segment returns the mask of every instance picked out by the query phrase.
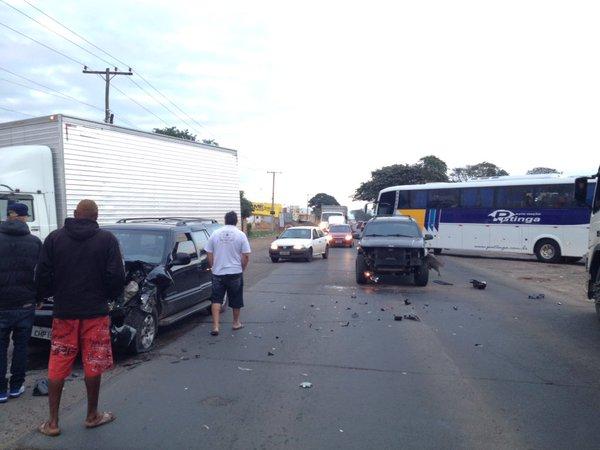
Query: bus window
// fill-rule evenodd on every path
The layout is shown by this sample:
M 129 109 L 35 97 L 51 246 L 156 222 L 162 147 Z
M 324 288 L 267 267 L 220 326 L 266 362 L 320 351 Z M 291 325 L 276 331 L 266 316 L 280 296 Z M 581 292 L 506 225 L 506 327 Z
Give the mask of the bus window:
M 401 191 L 403 190 L 399 191 L 398 203 L 397 208 L 400 209 L 408 209 L 410 208 L 409 197 L 409 192 L 411 191 Z
M 459 189 L 439 189 L 435 190 L 430 190 L 429 193 L 428 208 L 446 208 L 457 207 L 459 204 Z
M 574 199 L 574 184 L 557 184 L 555 185 L 545 185 L 536 187 L 535 206 L 541 208 L 563 208 L 576 206 Z
M 534 207 L 534 186 L 505 186 L 496 188 L 496 200 L 495 204 L 496 208 L 506 209 L 523 208 L 530 208 Z
M 412 190 L 409 195 L 410 199 L 410 205 L 411 209 L 426 209 L 427 205 L 427 190 Z
M 461 191 L 461 201 L 460 206 L 466 208 L 493 208 L 493 197 L 494 193 L 493 188 L 462 188 Z
M 588 184 L 587 197 L 587 203 L 588 205 L 592 205 L 594 201 L 594 195 L 596 186 L 596 182 L 589 182 Z
M 379 200 L 377 212 L 378 215 L 393 215 L 395 211 L 396 191 L 387 192 L 381 193 Z

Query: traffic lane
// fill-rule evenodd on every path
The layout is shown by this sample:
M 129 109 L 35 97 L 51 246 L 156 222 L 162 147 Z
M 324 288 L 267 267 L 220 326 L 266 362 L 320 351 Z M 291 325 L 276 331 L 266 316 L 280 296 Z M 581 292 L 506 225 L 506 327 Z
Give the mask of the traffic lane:
M 248 307 L 244 312 L 246 327 L 243 333 L 226 332 L 213 341 L 206 341 L 207 328 L 200 327 L 190 338 L 185 352 L 173 347 L 160 359 L 134 369 L 135 377 L 122 377 L 112 382 L 104 396 L 123 419 L 111 425 L 111 431 L 95 430 L 102 438 L 89 438 L 100 447 L 149 445 L 153 448 L 176 445 L 187 446 L 200 439 L 208 446 L 219 448 L 249 448 L 260 447 L 319 448 L 341 445 L 351 448 L 362 448 L 366 445 L 420 447 L 442 442 L 456 447 L 482 445 L 489 442 L 487 428 L 464 432 L 460 424 L 481 418 L 476 392 L 459 377 L 459 371 L 438 349 L 440 345 L 426 345 L 436 338 L 420 323 L 394 322 L 391 309 L 412 311 L 396 298 L 386 298 L 390 311 L 369 310 L 369 302 L 357 292 L 356 299 L 344 293 L 299 298 L 286 289 L 275 298 L 254 293 L 252 288 L 248 293 Z M 272 275 L 287 274 L 292 289 L 296 272 L 301 276 L 311 269 L 318 283 L 329 278 L 328 269 L 339 272 L 336 264 L 353 265 L 353 252 L 332 253 L 331 260 L 302 265 L 279 265 Z M 56 441 L 57 445 L 88 445 L 85 432 L 76 429 L 73 416 L 62 421 L 72 434 L 70 441 Z M 299 383 L 306 380 L 313 382 L 314 388 L 300 391 Z M 343 328 L 338 319 L 348 315 L 353 324 Z M 271 284 L 269 276 L 254 288 L 263 289 Z M 352 278 L 345 278 L 342 284 L 353 287 Z M 359 311 L 359 317 L 354 319 L 349 311 Z M 394 288 L 415 291 L 409 285 Z M 340 328 L 322 328 L 336 323 Z M 45 442 L 39 438 L 30 444 Z M 405 340 L 409 345 L 399 346 Z
M 216 448 L 281 447 L 319 448 L 340 445 L 356 449 L 372 443 L 387 447 L 470 447 L 551 448 L 575 446 L 585 448 L 598 437 L 593 404 L 597 402 L 597 386 L 585 383 L 590 372 L 598 372 L 593 354 L 577 359 L 589 361 L 579 366 L 561 352 L 552 355 L 552 345 L 531 336 L 523 325 L 514 326 L 514 310 L 519 311 L 521 323 L 530 321 L 537 312 L 521 299 L 525 293 L 490 276 L 488 291 L 475 291 L 466 281 L 483 273 L 447 263 L 443 276 L 455 286 L 432 285 L 419 290 L 400 280 L 394 285 L 379 285 L 356 289 L 353 283 L 354 252 L 341 249 L 332 253 L 329 261 L 315 261 L 310 264 L 281 264 L 265 279 L 248 292 L 248 307 L 244 311 L 247 327 L 243 332 L 224 334 L 212 342 L 204 338 L 209 328 L 200 326 L 190 337 L 185 353 L 172 345 L 160 360 L 135 368 L 136 378 L 122 377 L 107 390 L 108 401 L 126 420 L 112 425 L 115 441 L 102 434 L 102 442 L 107 445 L 146 443 L 188 443 L 197 438 Z M 549 378 L 557 364 L 570 369 L 576 379 L 568 385 Z M 297 293 L 312 287 L 305 279 L 310 273 L 323 288 L 321 295 L 301 295 Z M 423 322 L 393 321 L 392 314 L 397 311 L 417 313 Z M 165 424 L 167 433 L 162 434 L 149 430 L 135 434 L 146 421 Z M 299 390 L 298 383 L 307 379 L 315 384 L 311 390 Z M 84 444 L 86 432 L 76 431 L 75 443 Z M 190 401 L 190 414 L 180 413 L 178 407 Z M 172 394 L 178 398 L 168 410 L 163 409 Z M 124 391 L 132 401 L 118 401 Z M 556 314 L 556 309 L 548 306 L 546 315 Z M 70 416 L 65 426 L 75 425 Z M 407 295 L 412 305 L 403 305 Z

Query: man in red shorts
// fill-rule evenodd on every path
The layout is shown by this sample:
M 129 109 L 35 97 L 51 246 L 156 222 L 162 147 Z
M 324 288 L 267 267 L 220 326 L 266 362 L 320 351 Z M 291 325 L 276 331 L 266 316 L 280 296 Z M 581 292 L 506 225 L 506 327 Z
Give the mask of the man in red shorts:
M 73 218 L 66 219 L 64 227 L 51 233 L 45 240 L 36 275 L 39 293 L 43 297 L 54 297 L 51 350 L 48 369 L 50 418 L 39 427 L 40 432 L 49 436 L 57 436 L 60 432 L 58 421 L 60 401 L 65 378 L 69 376 L 76 357 L 81 352 L 87 392 L 88 406 L 85 427 L 92 428 L 114 421 L 115 417 L 111 412 L 98 412 L 97 407 L 102 373 L 111 368 L 113 363 L 111 346 L 109 310 L 108 301 L 120 295 L 124 287 L 125 277 L 123 262 L 117 239 L 110 232 L 100 229 L 97 222 L 98 208 L 93 200 L 82 200 L 78 205 Z

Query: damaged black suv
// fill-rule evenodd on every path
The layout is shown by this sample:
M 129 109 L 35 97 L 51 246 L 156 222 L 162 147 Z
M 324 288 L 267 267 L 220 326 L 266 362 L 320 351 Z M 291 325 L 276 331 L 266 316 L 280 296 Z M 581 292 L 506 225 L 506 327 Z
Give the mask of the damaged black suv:
M 124 259 L 126 274 L 126 284 L 123 295 L 109 302 L 113 345 L 128 349 L 134 353 L 146 352 L 152 347 L 160 325 L 169 325 L 203 309 L 210 309 L 211 283 L 211 273 L 205 248 L 211 231 L 200 219 L 159 218 L 147 219 L 122 219 L 119 223 L 102 226 L 117 237 Z M 33 336 L 48 339 L 50 335 L 52 303 L 48 301 L 37 311 Z
M 377 217 L 367 222 L 358 246 L 358 252 L 356 260 L 356 282 L 361 285 L 373 280 L 376 280 L 378 276 L 386 274 L 414 274 L 414 283 L 418 286 L 427 286 L 429 278 L 429 267 L 427 261 L 427 250 L 424 242 L 433 238 L 430 234 L 423 235 L 417 223 L 411 218 L 407 216 L 390 216 L 388 217 Z

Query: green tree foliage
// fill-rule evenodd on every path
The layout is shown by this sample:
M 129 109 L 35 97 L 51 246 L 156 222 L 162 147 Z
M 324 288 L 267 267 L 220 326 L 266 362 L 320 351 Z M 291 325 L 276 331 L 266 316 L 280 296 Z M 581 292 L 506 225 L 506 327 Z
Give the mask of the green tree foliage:
M 173 126 L 171 127 L 167 127 L 159 129 L 154 127 L 153 132 L 159 134 L 166 135 L 178 138 L 192 141 L 196 141 L 196 135 L 191 134 L 188 130 L 179 130 L 177 127 Z
M 207 145 L 216 146 L 218 147 L 219 145 L 217 141 L 213 139 L 202 139 L 202 143 Z
M 448 168 L 445 162 L 435 156 L 432 155 L 421 158 L 416 164 L 397 164 L 383 167 L 372 172 L 371 179 L 361 184 L 356 190 L 354 196 L 354 200 L 360 200 L 373 201 L 377 199 L 379 191 L 390 186 L 401 185 L 421 184 L 431 182 L 445 182 L 449 181 L 447 173 Z
M 309 200 L 308 205 L 313 208 L 313 213 L 319 218 L 321 214 L 321 205 L 339 205 L 338 201 L 332 196 L 328 194 L 324 193 L 318 193 Z
M 240 193 L 240 197 L 241 215 L 242 219 L 246 219 L 252 215 L 253 207 L 253 205 L 251 201 L 246 198 L 243 190 L 241 190 Z
M 480 163 L 463 167 L 454 168 L 451 173 L 450 176 L 451 181 L 456 182 L 466 181 L 472 179 L 477 178 L 501 176 L 509 175 L 508 172 L 495 165 L 495 164 L 484 161 Z
M 546 167 L 536 167 L 532 169 L 528 171 L 527 170 L 527 175 L 548 174 L 558 174 L 562 173 L 555 169 Z

